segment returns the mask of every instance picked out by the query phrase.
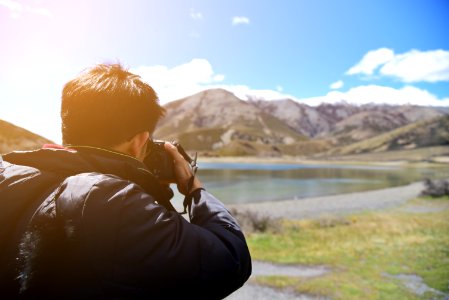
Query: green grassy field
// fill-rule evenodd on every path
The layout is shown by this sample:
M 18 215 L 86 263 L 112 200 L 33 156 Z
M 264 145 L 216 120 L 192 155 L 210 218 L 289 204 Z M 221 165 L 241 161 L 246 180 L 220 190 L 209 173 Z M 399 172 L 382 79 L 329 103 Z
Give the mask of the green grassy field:
M 420 276 L 429 287 L 447 293 L 449 292 L 449 197 L 434 200 L 421 198 L 410 202 L 404 207 L 382 212 L 360 214 L 338 218 L 297 221 L 283 221 L 281 231 L 274 233 L 254 233 L 247 236 L 253 259 L 285 264 L 324 265 L 330 268 L 331 272 L 319 277 L 309 278 L 275 276 L 255 277 L 258 283 L 275 287 L 293 289 L 299 293 L 327 296 L 333 299 L 438 299 L 439 295 L 429 291 L 421 295 L 415 293 L 408 289 L 403 282 L 390 275 L 411 274 Z

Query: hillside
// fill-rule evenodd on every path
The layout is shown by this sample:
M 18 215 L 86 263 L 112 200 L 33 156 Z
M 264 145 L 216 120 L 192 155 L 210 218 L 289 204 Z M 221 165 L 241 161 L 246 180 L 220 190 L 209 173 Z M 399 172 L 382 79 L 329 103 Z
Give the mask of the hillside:
M 0 120 L 0 153 L 4 154 L 16 150 L 27 150 L 39 148 L 44 144 L 53 142 L 29 131 L 5 121 Z
M 432 119 L 443 115 L 443 113 L 431 108 L 419 107 L 407 105 L 405 106 L 370 105 L 360 106 L 360 111 L 351 115 L 346 118 L 341 120 L 335 124 L 330 132 L 324 133 L 324 136 L 334 139 L 337 146 L 343 145 L 347 145 L 368 139 L 404 126 L 415 123 L 420 121 Z
M 356 106 L 344 102 L 336 104 L 322 104 L 317 107 L 312 107 L 298 103 L 292 100 L 287 99 L 276 101 L 251 101 L 250 103 L 266 112 L 275 116 L 289 126 L 294 130 L 312 138 L 330 139 L 335 145 L 348 144 L 369 138 L 414 122 L 430 119 L 445 114 L 441 111 L 430 108 L 411 106 L 368 105 Z
M 362 141 L 341 147 L 336 147 L 325 153 L 322 155 L 330 156 L 354 154 L 380 152 L 396 150 L 407 150 L 426 147 L 437 146 L 449 146 L 449 115 L 446 115 L 428 120 L 413 123 Z
M 222 89 L 214 89 L 201 92 L 195 95 L 170 103 L 165 106 L 167 114 L 159 123 L 154 135 L 157 138 L 168 140 L 177 139 L 185 148 L 205 152 L 212 152 L 219 155 L 280 155 L 279 149 L 275 145 L 293 144 L 308 139 L 300 133 L 295 131 L 273 115 L 268 114 L 242 100 L 238 99 L 234 94 Z
M 258 108 L 267 114 L 273 115 L 274 116 L 286 124 L 295 131 L 309 137 L 314 137 L 320 133 L 330 131 L 332 125 L 332 121 L 324 115 L 319 113 L 316 109 L 303 104 L 301 104 L 290 99 L 282 99 L 284 100 L 272 101 L 266 101 L 260 100 L 252 101 L 248 101 L 248 103 Z
M 165 106 L 167 114 L 159 123 L 154 135 L 156 138 L 168 140 L 176 139 L 187 149 L 200 152 L 204 155 L 234 156 L 241 155 L 272 156 L 309 156 L 321 153 L 353 153 L 350 146 L 357 148 L 359 144 L 377 137 L 381 139 L 383 135 L 412 124 L 415 129 L 422 125 L 422 121 L 432 120 L 445 115 L 445 110 L 419 106 L 364 105 L 358 106 L 343 102 L 336 104 L 323 104 L 313 107 L 288 99 L 273 101 L 253 100 L 243 101 L 230 92 L 222 89 L 211 89 L 170 103 Z M 417 147 L 445 144 L 444 139 L 437 138 L 432 142 L 418 142 L 421 138 L 415 137 Z M 432 125 L 432 132 L 422 133 L 430 135 L 440 134 L 445 135 L 445 130 L 437 126 L 444 126 L 444 122 Z M 394 149 L 394 145 L 385 145 L 377 147 L 388 150 Z M 373 148 L 365 151 L 381 151 Z

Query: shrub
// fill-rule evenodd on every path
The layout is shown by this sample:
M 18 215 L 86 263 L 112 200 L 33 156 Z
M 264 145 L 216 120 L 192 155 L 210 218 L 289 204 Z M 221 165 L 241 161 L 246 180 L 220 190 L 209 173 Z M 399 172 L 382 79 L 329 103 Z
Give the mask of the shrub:
M 449 181 L 441 180 L 432 180 L 428 178 L 427 177 L 424 181 L 424 183 L 425 187 L 423 191 L 421 191 L 421 196 L 441 197 L 445 196 L 449 196 Z
M 257 213 L 258 212 L 248 210 L 242 211 L 232 208 L 230 211 L 233 216 L 235 217 L 242 228 L 243 231 L 247 233 L 254 232 L 278 232 L 281 228 L 279 220 L 266 215 L 262 215 Z

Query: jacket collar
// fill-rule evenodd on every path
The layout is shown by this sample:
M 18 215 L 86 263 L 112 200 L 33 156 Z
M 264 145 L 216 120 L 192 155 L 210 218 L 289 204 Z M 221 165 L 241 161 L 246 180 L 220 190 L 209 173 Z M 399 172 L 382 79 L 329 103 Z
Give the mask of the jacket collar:
M 63 177 L 67 177 L 83 173 L 89 173 L 93 172 L 107 174 L 111 174 L 135 183 L 142 187 L 147 193 L 156 196 L 156 200 L 170 209 L 166 204 L 173 196 L 172 190 L 167 186 L 160 184 L 156 178 L 143 163 L 131 156 L 108 149 L 86 146 L 71 146 L 69 148 L 58 146 L 57 147 L 46 145 L 42 149 L 30 151 L 17 151 L 9 153 L 3 156 L 4 160 L 14 164 L 29 166 L 40 170 L 55 173 Z

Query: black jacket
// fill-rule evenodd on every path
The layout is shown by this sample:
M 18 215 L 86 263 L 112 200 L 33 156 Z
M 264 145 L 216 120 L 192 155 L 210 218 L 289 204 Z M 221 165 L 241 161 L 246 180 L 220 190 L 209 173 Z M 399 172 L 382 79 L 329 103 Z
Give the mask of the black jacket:
M 189 299 L 217 299 L 225 297 L 243 285 L 251 273 L 251 260 L 245 239 L 236 221 L 226 209 L 222 203 L 204 190 L 196 191 L 189 209 L 190 223 L 177 213 L 168 209 L 164 206 L 172 195 L 171 190 L 159 184 L 142 163 L 128 156 L 104 150 L 86 147 L 75 151 L 48 149 L 26 152 L 14 152 L 4 156 L 3 165 L 0 169 L 0 199 L 8 218 L 13 219 L 12 229 L 0 231 L 0 238 L 7 238 L 8 242 L 0 251 L 3 291 L 9 291 L 9 297 L 17 297 L 19 288 L 21 297 L 70 298 L 124 299 L 137 298 L 155 299 L 160 298 L 169 299 L 179 296 Z

